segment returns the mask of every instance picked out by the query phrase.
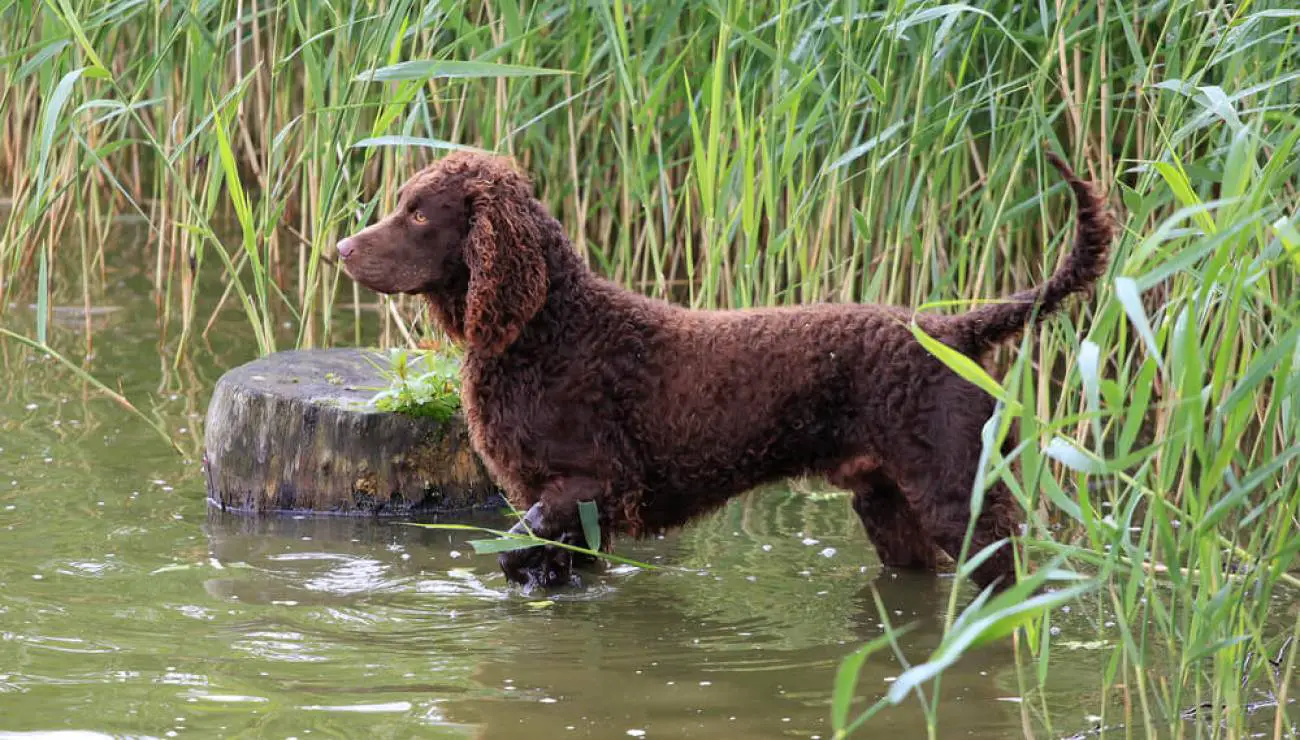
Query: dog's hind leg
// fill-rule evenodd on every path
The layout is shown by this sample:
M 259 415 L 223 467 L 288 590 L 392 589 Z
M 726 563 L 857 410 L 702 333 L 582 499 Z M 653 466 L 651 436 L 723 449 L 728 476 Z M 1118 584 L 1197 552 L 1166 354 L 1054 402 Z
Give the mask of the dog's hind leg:
M 896 484 L 882 475 L 874 475 L 870 481 L 864 481 L 853 488 L 852 504 L 884 565 L 897 568 L 936 570 L 938 559 L 938 550 L 932 539 Z
M 994 400 L 979 389 L 958 379 L 955 375 L 941 375 L 935 388 L 930 391 L 933 409 L 929 417 L 917 420 L 918 434 L 914 443 L 901 448 L 889 471 L 897 480 L 911 507 L 933 539 L 954 561 L 958 561 L 971 517 L 972 492 L 982 460 L 984 426 L 995 410 Z M 971 572 L 971 578 L 981 589 L 995 583 L 997 591 L 1015 584 L 1015 540 L 1023 514 L 1020 504 L 1003 481 L 995 481 L 983 493 L 981 507 L 976 517 L 966 555 L 968 560 L 995 543 L 1006 539 Z M 1011 440 L 1002 444 L 1003 454 L 1010 452 Z
M 884 566 L 897 568 L 936 570 L 939 551 L 930 536 L 896 484 L 876 468 L 837 474 L 831 476 L 833 484 L 852 491 L 852 505 Z
M 976 520 L 967 554 L 968 560 L 988 546 L 1005 539 L 971 574 L 972 579 L 981 589 L 995 583 L 995 590 L 1003 590 L 1015 583 L 1014 542 L 1011 538 L 1017 534 L 1020 520 L 1020 509 L 1009 489 L 999 481 L 985 491 L 982 507 Z M 929 477 L 925 482 L 908 482 L 904 488 L 911 508 L 919 514 L 923 526 L 931 533 L 934 542 L 956 561 L 959 557 L 970 518 L 971 494 L 974 476 L 957 476 L 949 473 Z

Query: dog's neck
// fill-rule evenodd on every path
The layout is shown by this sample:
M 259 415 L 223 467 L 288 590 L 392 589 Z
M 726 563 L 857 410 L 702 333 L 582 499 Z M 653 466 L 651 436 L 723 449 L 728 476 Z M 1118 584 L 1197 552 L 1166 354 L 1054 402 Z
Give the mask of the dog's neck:
M 525 325 L 512 347 L 525 348 L 534 344 L 549 344 L 564 339 L 559 336 L 552 336 L 556 331 L 561 333 L 574 329 L 584 316 L 589 315 L 582 304 L 590 301 L 592 295 L 591 284 L 598 279 L 565 236 L 558 236 L 546 246 L 545 251 L 548 275 L 546 299 L 539 311 Z
M 569 293 L 582 288 L 581 284 L 595 275 L 566 238 L 562 237 L 545 248 L 548 276 L 548 306 L 556 299 L 564 299 Z
M 533 325 L 542 314 L 549 314 L 552 319 L 556 313 L 569 314 L 575 300 L 590 295 L 589 283 L 597 278 L 559 229 L 545 236 L 546 243 L 542 246 L 548 273 L 547 301 L 528 324 Z M 466 273 L 453 279 L 448 288 L 424 293 L 432 321 L 458 345 L 466 342 L 465 327 L 470 276 Z M 530 330 L 527 325 L 516 343 L 529 338 Z
M 450 287 L 446 289 L 426 292 L 423 296 L 427 303 L 431 319 L 454 343 L 461 344 L 465 343 L 465 330 L 466 300 L 468 292 L 468 272 L 453 279 Z

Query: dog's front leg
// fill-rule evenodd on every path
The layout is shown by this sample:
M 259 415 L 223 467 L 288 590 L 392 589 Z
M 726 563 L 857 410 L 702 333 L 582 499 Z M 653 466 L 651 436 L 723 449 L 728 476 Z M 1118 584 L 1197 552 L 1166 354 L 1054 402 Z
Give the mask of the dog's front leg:
M 551 483 L 524 515 L 509 531 L 514 534 L 525 534 L 529 532 L 538 537 L 578 547 L 588 547 L 578 511 L 579 501 L 593 501 L 600 505 L 607 487 L 599 481 L 589 478 L 564 478 Z M 548 589 L 578 582 L 572 568 L 575 563 L 587 563 L 593 560 L 590 556 L 561 547 L 546 545 L 501 553 L 498 559 L 500 567 L 509 580 L 524 585 L 526 592 L 538 588 Z

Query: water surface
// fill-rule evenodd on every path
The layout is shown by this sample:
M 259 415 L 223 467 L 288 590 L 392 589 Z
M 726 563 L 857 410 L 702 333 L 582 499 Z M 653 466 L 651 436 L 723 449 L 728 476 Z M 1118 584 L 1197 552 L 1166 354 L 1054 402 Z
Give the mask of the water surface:
M 894 622 L 919 624 L 901 643 L 908 660 L 921 660 L 939 643 L 951 579 L 882 570 L 844 496 L 780 487 L 742 497 L 707 519 L 662 540 L 620 543 L 620 554 L 672 567 L 661 570 L 617 568 L 592 576 L 582 591 L 532 598 L 508 587 L 492 557 L 474 556 L 466 535 L 370 521 L 279 518 L 255 521 L 208 510 L 198 460 L 206 398 L 219 372 L 255 356 L 243 316 L 232 310 L 179 362 L 160 333 L 146 278 L 128 267 L 110 270 L 109 290 L 95 297 L 90 371 L 121 390 L 176 437 L 188 455 L 180 456 L 136 418 L 83 386 L 55 364 L 9 342 L 0 367 L 0 734 L 69 731 L 121 736 L 593 738 L 626 737 L 826 738 L 834 669 L 845 654 L 883 631 L 870 591 L 877 588 Z M 1093 726 L 1108 635 L 1101 610 L 1077 608 L 1061 615 L 1050 691 L 1031 712 L 1021 700 L 1011 642 L 982 649 L 955 666 L 944 680 L 940 736 L 986 738 L 1018 736 L 1026 716 L 1050 708 L 1058 737 Z M 865 736 L 923 737 L 923 716 L 915 700 L 875 718 Z M 882 652 L 866 662 L 859 706 L 881 695 L 902 669 L 896 656 Z M 81 311 L 59 311 L 51 342 L 79 358 L 88 340 Z M 31 331 L 31 311 L 15 305 L 5 313 L 6 326 Z M 472 520 L 499 527 L 495 514 Z

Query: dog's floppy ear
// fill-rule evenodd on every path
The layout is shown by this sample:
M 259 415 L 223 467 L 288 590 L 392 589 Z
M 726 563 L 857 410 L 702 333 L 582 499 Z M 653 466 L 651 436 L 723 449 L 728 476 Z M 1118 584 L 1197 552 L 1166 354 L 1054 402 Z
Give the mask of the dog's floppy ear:
M 497 355 L 517 339 L 524 326 L 544 305 L 549 282 L 538 216 L 532 201 L 531 184 L 526 177 L 505 164 L 486 168 L 466 183 L 472 211 L 470 228 L 466 241 L 466 255 L 470 276 L 465 316 L 465 337 L 470 346 L 489 355 Z

